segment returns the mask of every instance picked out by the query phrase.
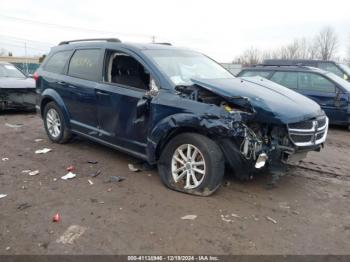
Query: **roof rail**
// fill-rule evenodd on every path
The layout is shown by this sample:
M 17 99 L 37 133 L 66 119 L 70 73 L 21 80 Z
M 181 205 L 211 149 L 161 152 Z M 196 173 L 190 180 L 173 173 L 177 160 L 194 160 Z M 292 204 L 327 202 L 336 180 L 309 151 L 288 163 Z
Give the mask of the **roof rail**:
M 311 66 L 318 62 L 318 60 L 299 59 L 265 59 L 262 64 L 266 66 Z
M 289 64 L 281 65 L 265 64 L 258 64 L 252 65 L 249 67 L 254 68 L 281 68 L 285 67 L 284 68 L 292 67 L 309 68 L 315 68 L 315 67 L 308 65 L 304 65 L 300 63 L 296 64 Z
M 80 42 L 97 41 L 101 41 L 112 42 L 121 43 L 121 41 L 119 39 L 115 38 L 93 38 L 89 39 L 81 39 L 65 41 L 60 42 L 59 45 L 64 45 L 69 44 L 75 42 Z
M 172 46 L 172 44 L 167 42 L 157 42 L 159 43 L 156 42 L 151 44 L 156 44 L 165 45 Z

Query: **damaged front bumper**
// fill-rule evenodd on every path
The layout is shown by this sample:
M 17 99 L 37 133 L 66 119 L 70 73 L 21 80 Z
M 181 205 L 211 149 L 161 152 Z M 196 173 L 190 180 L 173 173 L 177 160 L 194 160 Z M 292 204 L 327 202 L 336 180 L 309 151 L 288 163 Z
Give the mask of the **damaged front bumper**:
M 268 169 L 272 171 L 280 171 L 285 169 L 286 164 L 296 163 L 305 158 L 310 151 L 320 151 L 326 139 L 328 130 L 329 119 L 324 115 L 316 118 L 301 122 L 289 124 L 285 127 L 278 127 L 278 132 L 273 128 L 262 128 L 258 129 L 259 134 L 247 126 L 244 125 L 246 129 L 241 138 L 225 139 L 218 141 L 226 157 L 226 161 L 238 177 L 243 178 L 250 178 L 256 172 L 262 169 Z
M 0 110 L 15 109 L 22 109 L 35 110 L 36 96 L 35 88 L 4 88 L 0 88 Z

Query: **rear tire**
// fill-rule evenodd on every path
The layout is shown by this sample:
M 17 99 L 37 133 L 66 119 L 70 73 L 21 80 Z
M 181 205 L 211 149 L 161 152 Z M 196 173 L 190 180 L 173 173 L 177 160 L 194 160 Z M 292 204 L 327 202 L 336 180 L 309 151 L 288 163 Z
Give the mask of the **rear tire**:
M 55 143 L 65 143 L 69 141 L 71 137 L 71 133 L 69 129 L 66 127 L 63 114 L 62 112 L 55 102 L 50 102 L 45 106 L 44 110 L 43 119 L 46 132 L 50 140 Z
M 164 184 L 171 189 L 194 195 L 204 196 L 208 196 L 215 192 L 221 184 L 225 169 L 225 165 L 223 153 L 217 144 L 212 140 L 202 135 L 194 133 L 184 133 L 175 137 L 166 145 L 161 154 L 158 165 L 158 168 L 161 179 Z

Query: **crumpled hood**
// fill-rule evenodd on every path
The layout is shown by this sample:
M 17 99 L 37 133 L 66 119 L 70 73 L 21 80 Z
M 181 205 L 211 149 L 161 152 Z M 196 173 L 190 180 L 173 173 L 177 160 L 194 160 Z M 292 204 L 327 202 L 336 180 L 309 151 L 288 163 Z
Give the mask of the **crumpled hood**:
M 0 80 L 0 90 L 3 88 L 15 88 L 13 89 L 22 88 L 31 88 L 35 89 L 35 83 L 34 79 L 30 78 L 17 78 L 1 77 Z
M 312 118 L 324 114 L 319 105 L 310 99 L 300 94 L 266 79 L 259 77 L 241 77 L 243 78 L 221 79 L 192 79 L 193 83 L 202 87 L 234 103 L 234 97 L 244 97 L 249 99 L 249 101 L 256 112 L 256 116 L 255 119 L 260 122 L 267 123 L 284 124 L 297 122 Z

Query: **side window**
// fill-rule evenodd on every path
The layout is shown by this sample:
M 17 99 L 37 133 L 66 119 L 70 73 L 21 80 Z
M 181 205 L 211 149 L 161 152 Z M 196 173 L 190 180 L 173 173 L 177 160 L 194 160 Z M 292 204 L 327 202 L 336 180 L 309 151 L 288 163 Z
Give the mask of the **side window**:
M 327 63 L 323 62 L 322 64 L 322 62 L 318 64 L 318 66 L 319 68 L 324 70 L 327 71 L 331 72 L 343 78 L 344 73 L 334 64 L 332 63 Z
M 55 73 L 63 73 L 64 68 L 72 52 L 70 51 L 62 51 L 54 54 L 48 61 L 44 67 L 44 70 Z
M 255 71 L 250 71 L 246 70 L 248 71 L 243 71 L 241 75 L 240 73 L 240 76 L 245 77 L 260 76 L 266 78 L 269 76 L 271 72 L 269 71 L 259 71 L 253 70 Z
M 312 73 L 301 73 L 300 71 L 299 76 L 299 88 L 303 90 L 307 90 L 314 91 L 323 92 L 334 93 L 335 91 L 335 84 L 326 78 L 320 75 Z
M 107 50 L 105 58 L 105 70 L 104 79 L 106 82 L 113 83 L 144 90 L 150 90 L 150 83 L 151 79 L 150 74 L 144 66 L 131 56 L 122 52 L 117 51 Z
M 271 78 L 270 80 L 275 82 L 283 86 L 293 89 L 298 89 L 298 73 L 296 72 L 275 72 Z
M 101 72 L 100 67 L 99 59 L 100 55 L 100 50 L 98 49 L 86 49 L 82 50 L 76 50 L 72 57 L 70 61 L 68 72 L 68 75 L 71 76 L 83 79 L 94 81 L 98 81 L 99 77 L 99 72 Z

